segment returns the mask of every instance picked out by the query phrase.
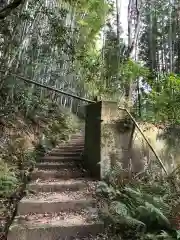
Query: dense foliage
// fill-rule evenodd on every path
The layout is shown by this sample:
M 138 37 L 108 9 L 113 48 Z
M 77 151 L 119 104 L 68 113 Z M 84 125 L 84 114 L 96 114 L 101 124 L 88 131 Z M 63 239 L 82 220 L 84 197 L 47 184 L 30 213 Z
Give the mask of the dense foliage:
M 7 108 L 15 102 L 17 107 L 21 108 L 22 104 L 28 109 L 28 101 L 44 97 L 44 91 L 24 83 L 14 77 L 8 75 L 6 70 L 15 72 L 38 82 L 47 84 L 81 96 L 91 98 L 97 95 L 103 98 L 130 101 L 135 106 L 137 114 L 144 119 L 156 121 L 165 121 L 176 123 L 179 117 L 179 75 L 179 33 L 178 29 L 179 7 L 178 1 L 164 1 L 154 0 L 153 3 L 145 0 L 130 0 L 127 11 L 128 31 L 128 41 L 124 40 L 123 27 L 121 23 L 121 11 L 120 6 L 124 4 L 122 0 L 114 2 L 101 0 L 81 1 L 38 1 L 28 0 L 24 4 L 20 1 L 19 5 L 11 10 L 4 19 L 1 19 L 0 49 L 1 53 L 0 58 L 1 68 L 5 69 L 5 73 L 1 73 L 1 80 L 0 91 L 1 101 Z M 72 98 L 61 96 L 55 101 L 70 107 L 79 105 Z M 4 9 L 7 4 L 4 0 L 0 8 Z
M 174 185 L 171 180 L 167 178 L 158 177 L 148 171 L 144 173 L 144 176 L 140 178 L 128 178 L 122 177 L 123 170 L 117 167 L 115 169 L 109 172 L 104 182 L 101 182 L 98 187 L 97 192 L 101 198 L 101 208 L 100 213 L 111 233 L 120 236 L 116 239 L 153 239 L 179 239 L 179 215 L 177 211 L 179 204 L 177 197 L 179 194 L 179 188 L 175 190 Z
M 18 0 L 9 1 L 3 0 L 0 4 L 0 132 L 0 196 L 3 203 L 2 212 L 6 208 L 12 210 L 10 206 L 4 208 L 4 202 L 14 191 L 20 187 L 34 163 L 38 150 L 33 147 L 43 150 L 42 145 L 49 149 L 60 140 L 64 139 L 75 126 L 71 126 L 68 116 L 61 107 L 68 107 L 72 113 L 77 113 L 79 106 L 85 103 L 66 96 L 57 94 L 31 84 L 26 83 L 11 73 L 26 77 L 40 83 L 55 87 L 73 94 L 91 99 L 97 96 L 104 99 L 116 100 L 131 110 L 135 116 L 147 121 L 156 122 L 161 122 L 174 125 L 179 123 L 180 113 L 180 29 L 179 25 L 180 17 L 180 5 L 178 0 L 167 0 L 163 1 L 157 0 L 131 0 L 127 1 L 119 0 L 114 1 L 94 0 L 71 1 L 67 0 L 28 0 L 24 1 Z M 166 197 L 174 193 L 161 192 L 157 193 L 152 192 L 155 197 L 151 198 L 143 187 L 146 184 L 142 181 L 135 186 L 130 183 L 126 186 L 105 185 L 103 186 L 112 202 L 110 208 L 113 212 L 113 221 L 119 224 L 120 215 L 131 229 L 131 224 L 141 230 L 143 239 L 163 239 L 162 234 L 171 235 L 171 228 L 169 224 L 169 204 Z M 121 22 L 122 6 L 124 2 L 128 3 L 127 10 L 128 38 L 126 39 Z M 30 150 L 24 142 L 29 132 L 35 136 Z M 153 232 L 151 223 L 158 226 L 157 232 Z M 159 209 L 159 202 L 165 209 Z M 160 234 L 161 236 L 148 235 L 153 234 Z M 19 135 L 15 129 L 21 131 Z M 159 186 L 162 180 L 158 179 Z M 157 183 L 151 182 L 152 186 Z M 26 126 L 31 126 L 30 130 Z

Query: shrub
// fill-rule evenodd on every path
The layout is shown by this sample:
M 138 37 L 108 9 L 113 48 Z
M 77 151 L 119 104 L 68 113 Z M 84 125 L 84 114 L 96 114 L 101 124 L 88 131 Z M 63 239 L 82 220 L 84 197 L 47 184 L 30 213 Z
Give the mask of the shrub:
M 174 193 L 171 183 L 169 183 L 167 179 L 155 179 L 149 178 L 150 175 L 146 175 L 146 182 L 143 178 L 138 180 L 134 179 L 124 182 L 122 178 L 117 178 L 117 168 L 109 173 L 105 181 L 101 182 L 100 183 L 97 189 L 97 193 L 103 200 L 103 204 L 100 211 L 100 216 L 104 219 L 105 223 L 113 229 L 114 234 L 121 234 L 123 238 L 128 239 L 178 239 L 178 232 L 172 224 L 171 220 L 172 210 L 177 203 L 176 199 L 171 199 Z

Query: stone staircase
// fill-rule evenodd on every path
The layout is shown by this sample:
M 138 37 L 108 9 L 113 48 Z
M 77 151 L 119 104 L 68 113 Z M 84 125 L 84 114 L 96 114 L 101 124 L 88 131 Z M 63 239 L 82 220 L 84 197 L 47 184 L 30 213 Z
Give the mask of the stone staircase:
M 37 165 L 37 169 L 32 174 L 32 181 L 29 186 L 33 193 L 22 199 L 18 207 L 18 213 L 10 229 L 8 236 L 8 240 L 58 240 L 62 239 L 66 240 L 75 239 L 94 239 L 93 236 L 103 232 L 103 224 L 98 220 L 97 203 L 94 193 L 95 193 L 96 182 L 88 178 L 88 174 L 81 167 L 81 156 L 84 146 L 84 138 L 80 135 L 74 135 L 68 144 L 61 145 L 51 151 L 50 153 L 43 157 Z

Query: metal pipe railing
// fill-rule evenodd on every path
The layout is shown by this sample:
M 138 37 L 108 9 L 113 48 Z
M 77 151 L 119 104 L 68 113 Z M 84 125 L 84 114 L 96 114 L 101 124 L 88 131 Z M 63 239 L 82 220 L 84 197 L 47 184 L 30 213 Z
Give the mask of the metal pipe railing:
M 8 72 L 4 70 L 0 70 L 1 73 L 16 77 L 17 78 L 18 78 L 28 83 L 33 84 L 40 87 L 56 92 L 70 97 L 80 100 L 84 101 L 88 103 L 95 103 L 95 101 L 91 100 L 81 97 L 80 97 L 76 95 L 65 92 L 56 88 L 45 85 L 29 79 L 11 72 L 7 73 Z
M 76 95 L 65 92 L 56 88 L 45 85 L 29 79 L 11 72 L 7 73 L 8 72 L 4 70 L 0 70 L 1 73 L 16 77 L 28 83 L 33 84 L 40 87 L 56 92 L 73 98 L 84 101 L 88 103 L 95 103 L 96 101 L 91 100 L 81 97 L 80 97 Z M 168 173 L 161 159 L 158 155 L 155 150 L 152 146 L 148 139 L 146 137 L 136 121 L 129 111 L 125 108 L 119 107 L 119 109 L 124 111 L 128 114 L 135 125 L 136 126 L 151 150 L 154 154 L 158 161 L 161 166 L 166 174 L 168 174 Z
M 130 112 L 125 108 L 119 107 L 119 109 L 125 111 L 129 116 L 139 131 L 150 148 L 152 152 L 153 152 L 159 163 L 162 168 L 167 175 L 168 175 L 168 173 L 165 166 L 164 165 L 161 159 L 158 155 L 157 153 L 147 138 L 144 134 L 143 132 L 134 118 Z

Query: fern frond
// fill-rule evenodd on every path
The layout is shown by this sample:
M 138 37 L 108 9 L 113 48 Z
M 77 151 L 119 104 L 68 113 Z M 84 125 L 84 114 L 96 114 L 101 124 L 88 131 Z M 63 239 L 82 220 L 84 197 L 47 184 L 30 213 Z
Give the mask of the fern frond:
M 96 192 L 99 196 L 100 195 L 105 198 L 109 198 L 111 199 L 115 198 L 116 194 L 116 190 L 110 185 L 109 185 L 104 182 L 100 182 L 96 190 Z
M 131 203 L 134 204 L 134 207 L 138 207 L 140 205 L 144 205 L 145 201 L 143 197 L 143 193 L 140 192 L 139 189 L 133 189 L 129 187 L 125 187 L 124 189 L 126 194 L 131 198 Z
M 143 194 L 143 197 L 145 201 L 150 203 L 155 206 L 155 207 L 160 209 L 160 210 L 164 212 L 162 213 L 168 213 L 169 211 L 169 205 L 165 203 L 161 197 L 158 197 L 147 194 Z
M 126 205 L 120 202 L 116 201 L 115 201 L 111 203 L 110 206 L 110 212 L 116 214 L 121 217 L 129 216 L 128 215 L 128 209 Z
M 121 218 L 120 217 L 119 222 L 121 225 L 125 225 L 129 227 L 129 228 L 144 229 L 146 228 L 146 224 L 139 220 L 130 216 L 126 216 L 126 217 Z
M 147 202 L 145 203 L 145 207 L 140 207 L 138 208 L 139 212 L 140 219 L 144 219 L 142 220 L 146 222 L 150 225 L 152 224 L 150 223 L 155 223 L 155 222 L 159 224 L 161 226 L 167 227 L 168 228 L 170 227 L 170 223 L 166 216 L 163 214 L 161 210 L 157 208 L 153 205 Z

